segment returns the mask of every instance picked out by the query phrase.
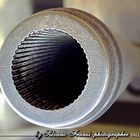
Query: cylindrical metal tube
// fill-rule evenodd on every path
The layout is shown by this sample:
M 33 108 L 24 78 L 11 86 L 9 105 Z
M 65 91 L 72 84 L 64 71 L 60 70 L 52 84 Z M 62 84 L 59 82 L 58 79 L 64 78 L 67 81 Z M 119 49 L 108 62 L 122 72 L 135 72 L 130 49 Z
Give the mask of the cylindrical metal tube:
M 53 128 L 70 128 L 82 126 L 95 120 L 108 110 L 108 109 L 125 89 L 132 79 L 135 78 L 140 71 L 140 64 L 138 61 L 140 57 L 140 48 L 135 48 L 123 41 L 107 28 L 108 27 L 95 17 L 85 12 L 79 10 L 66 8 L 57 8 L 43 11 L 34 15 L 20 23 L 9 35 L 3 45 L 0 56 L 0 79 L 2 91 L 5 95 L 8 102 L 13 109 L 21 116 L 25 119 L 33 123 L 43 126 Z

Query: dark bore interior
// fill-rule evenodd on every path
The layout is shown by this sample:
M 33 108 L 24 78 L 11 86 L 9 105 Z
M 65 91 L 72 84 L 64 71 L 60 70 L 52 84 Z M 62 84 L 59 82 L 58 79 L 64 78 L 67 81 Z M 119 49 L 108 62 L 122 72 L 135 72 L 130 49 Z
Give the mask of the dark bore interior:
M 34 106 L 38 108 L 49 110 L 59 109 L 64 107 L 68 105 L 73 102 L 80 95 L 86 84 L 87 77 L 88 73 L 88 68 L 86 56 L 83 50 L 78 42 L 71 36 L 61 31 L 57 30 L 48 29 L 44 29 L 37 32 L 31 34 L 22 41 L 15 52 L 12 63 L 12 74 L 14 83 L 20 95 L 29 103 Z

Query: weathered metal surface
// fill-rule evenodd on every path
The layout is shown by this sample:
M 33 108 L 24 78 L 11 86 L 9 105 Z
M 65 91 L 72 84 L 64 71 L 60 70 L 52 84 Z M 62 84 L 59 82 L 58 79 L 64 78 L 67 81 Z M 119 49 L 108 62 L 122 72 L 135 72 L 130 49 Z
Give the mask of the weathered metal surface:
M 114 102 L 124 90 L 132 79 L 139 73 L 140 67 L 138 61 L 140 54 L 139 48 L 131 49 L 131 45 L 123 41 L 117 37 L 117 35 L 111 33 L 111 31 L 99 20 L 95 17 L 85 12 L 75 9 L 59 8 L 57 9 L 52 9 L 40 12 L 32 16 L 21 23 L 10 33 L 5 42 L 2 48 L 1 52 L 0 61 L 0 65 L 4 65 L 3 66 L 0 73 L 2 91 L 6 96 L 7 101 L 16 112 L 25 119 L 33 123 L 43 126 L 53 128 L 71 128 L 81 126 L 91 122 L 95 120 L 101 116 Z M 22 98 L 15 86 L 13 80 L 11 72 L 12 63 L 15 52 L 22 41 L 28 38 L 29 35 L 36 31 L 45 30 L 58 30 L 68 34 L 78 42 L 83 50 L 85 54 L 87 60 L 88 68 L 88 76 L 84 89 L 75 101 L 62 108 L 55 110 L 45 110 L 32 105 Z M 59 95 L 60 93 L 56 94 Z

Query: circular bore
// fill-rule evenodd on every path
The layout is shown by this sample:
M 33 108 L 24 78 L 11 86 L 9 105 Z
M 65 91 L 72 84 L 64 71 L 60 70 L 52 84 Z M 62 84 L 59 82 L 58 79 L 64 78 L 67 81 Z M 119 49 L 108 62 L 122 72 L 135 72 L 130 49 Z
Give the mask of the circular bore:
M 12 65 L 12 70 L 13 80 L 17 90 L 22 97 L 26 101 L 32 105 L 41 109 L 50 110 L 59 109 L 64 107 L 68 105 L 78 98 L 84 88 L 87 79 L 88 69 L 87 60 L 84 52 L 80 45 L 76 40 L 66 33 L 56 30 L 49 29 L 49 30 L 44 29 L 30 35 L 24 39 L 18 47 L 13 58 Z
M 0 59 L 0 63 L 3 67 L 1 69 L 0 74 L 2 91 L 5 95 L 7 101 L 10 105 L 20 116 L 29 121 L 35 124 L 43 126 L 50 128 L 54 128 L 61 129 L 78 127 L 87 124 L 101 116 L 112 104 L 116 98 L 121 83 L 122 73 L 122 65 L 120 51 L 115 39 L 108 29 L 103 23 L 93 16 L 82 11 L 74 9 L 61 8 L 57 9 L 48 10 L 38 13 L 32 16 L 21 23 L 10 33 L 3 45 L 1 52 Z M 88 78 L 82 92 L 74 102 L 60 109 L 54 110 L 46 110 L 34 107 L 21 97 L 16 88 L 13 82 L 13 78 L 11 73 L 12 61 L 18 46 L 19 46 L 24 39 L 34 32 L 42 30 L 42 29 L 51 30 L 59 30 L 71 36 L 78 42 L 86 55 L 88 66 Z

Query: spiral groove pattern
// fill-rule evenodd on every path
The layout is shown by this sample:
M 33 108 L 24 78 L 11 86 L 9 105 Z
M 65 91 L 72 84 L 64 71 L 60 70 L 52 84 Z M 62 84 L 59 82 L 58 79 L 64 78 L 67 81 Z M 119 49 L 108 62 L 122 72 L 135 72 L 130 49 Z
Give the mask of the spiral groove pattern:
M 81 93 L 86 83 L 88 72 L 88 68 L 86 56 L 83 50 L 78 42 L 71 36 L 61 31 L 52 29 L 43 29 L 29 35 L 29 36 L 25 38 L 17 48 L 13 57 L 12 66 L 12 76 L 15 86 L 22 98 L 35 107 L 47 110 L 51 110 L 63 108 L 73 102 Z

